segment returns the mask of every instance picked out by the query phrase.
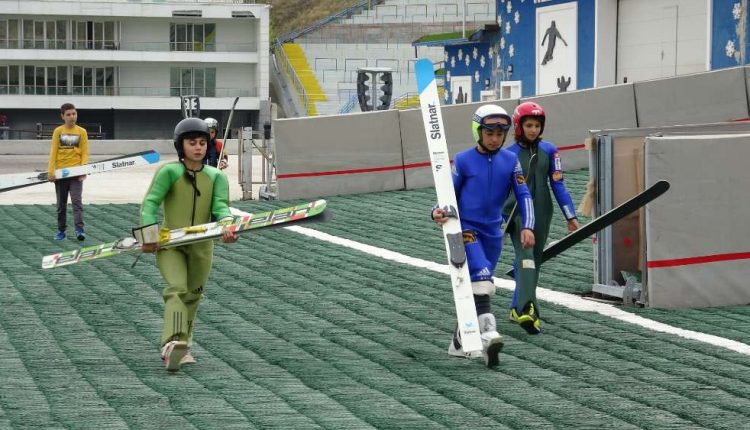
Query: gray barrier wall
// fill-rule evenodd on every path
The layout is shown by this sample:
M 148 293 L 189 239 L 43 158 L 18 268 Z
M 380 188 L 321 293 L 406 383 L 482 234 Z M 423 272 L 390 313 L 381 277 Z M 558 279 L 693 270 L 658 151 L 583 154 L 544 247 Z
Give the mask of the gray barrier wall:
M 593 129 L 628 128 L 638 126 L 636 114 L 633 84 L 620 85 L 537 97 L 522 100 L 536 102 L 543 107 L 547 118 L 543 138 L 553 143 L 559 148 L 564 148 L 578 147 L 579 150 L 565 150 L 561 151 L 564 169 L 578 169 L 588 166 L 588 154 L 581 146 L 588 135 L 589 130 Z
M 405 189 L 399 118 L 398 110 L 383 111 L 336 116 L 275 120 L 276 163 L 279 199 L 311 198 L 317 196 L 396 190 Z
M 663 79 L 635 83 L 635 99 L 639 127 L 708 123 L 748 119 L 748 101 L 745 68 L 738 67 L 715 71 Z
M 418 110 L 379 112 L 322 117 L 279 120 L 274 123 L 279 180 L 279 196 L 295 196 L 310 198 L 332 195 L 431 186 L 432 182 L 422 122 Z M 561 152 L 565 168 L 571 170 L 588 166 L 587 151 L 580 147 L 593 129 L 663 126 L 731 121 L 748 118 L 748 92 L 750 81 L 744 66 L 699 74 L 550 95 L 520 100 L 509 100 L 498 102 L 510 112 L 521 101 L 532 100 L 541 104 L 548 114 L 544 136 L 560 148 L 569 148 Z M 471 114 L 481 103 L 444 106 L 443 113 L 449 150 L 453 154 L 472 145 L 470 126 Z M 390 163 L 400 158 L 402 165 L 400 174 L 393 170 L 396 165 Z M 373 149 L 373 141 L 381 142 L 376 153 Z M 325 174 L 342 171 L 353 172 L 349 174 Z M 307 139 L 303 146 L 298 139 Z M 365 167 L 375 171 L 361 171 Z
M 737 135 L 648 137 L 645 141 L 646 183 L 650 185 L 660 179 L 670 180 L 671 186 L 669 191 L 646 207 L 647 255 L 647 302 L 649 306 L 663 308 L 692 308 L 734 305 L 750 304 L 750 289 L 747 285 L 750 231 L 747 227 L 747 215 L 750 211 L 750 198 L 746 198 L 750 185 L 750 175 L 745 174 L 746 160 L 750 159 L 750 133 Z M 704 162 L 710 153 L 711 163 Z

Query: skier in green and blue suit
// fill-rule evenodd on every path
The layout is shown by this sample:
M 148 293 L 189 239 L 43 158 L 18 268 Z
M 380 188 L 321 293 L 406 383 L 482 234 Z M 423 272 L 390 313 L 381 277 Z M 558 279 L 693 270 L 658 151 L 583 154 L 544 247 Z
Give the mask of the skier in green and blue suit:
M 229 187 L 227 177 L 217 168 L 203 164 L 209 138 L 208 125 L 200 118 L 187 118 L 178 123 L 174 131 L 174 144 L 178 154 L 179 161 L 163 164 L 155 174 L 141 207 L 141 227 L 134 229 L 134 234 L 141 244 L 143 252 L 156 253 L 157 264 L 167 284 L 162 295 L 165 302 L 163 328 L 161 339 L 161 356 L 168 371 L 177 371 L 182 364 L 195 362 L 190 349 L 196 315 L 212 265 L 213 241 L 205 241 L 167 249 L 159 249 L 159 227 L 156 213 L 163 206 L 164 219 L 162 227 L 171 230 L 210 222 L 212 215 L 220 221 L 232 218 L 229 207 Z M 220 239 L 227 244 L 239 239 L 236 233 L 226 231 Z
M 514 133 L 516 140 L 507 150 L 517 155 L 526 178 L 528 187 L 534 202 L 534 217 L 536 221 L 534 231 L 536 242 L 533 248 L 525 247 L 521 236 L 525 225 L 517 212 L 509 219 L 517 200 L 510 195 L 503 212 L 503 217 L 509 224 L 507 229 L 513 243 L 515 254 L 514 270 L 516 285 L 511 305 L 510 320 L 517 323 L 530 334 L 537 334 L 541 332 L 539 306 L 536 299 L 536 290 L 545 243 L 548 237 L 554 208 L 550 194 L 550 187 L 567 222 L 568 231 L 573 232 L 579 228 L 576 212 L 570 195 L 564 184 L 561 159 L 557 148 L 550 142 L 541 139 L 546 119 L 545 112 L 541 106 L 532 102 L 525 102 L 517 106 L 513 115 Z

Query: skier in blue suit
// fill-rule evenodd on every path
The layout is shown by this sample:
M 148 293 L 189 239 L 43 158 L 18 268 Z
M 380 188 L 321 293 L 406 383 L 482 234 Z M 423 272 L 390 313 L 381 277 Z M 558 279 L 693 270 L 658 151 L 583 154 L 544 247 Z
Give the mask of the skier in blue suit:
M 490 312 L 490 295 L 496 292 L 492 277 L 502 249 L 502 235 L 501 227 L 503 206 L 512 189 L 518 201 L 522 202 L 520 207 L 523 224 L 521 237 L 525 247 L 534 247 L 534 213 L 532 201 L 516 154 L 501 148 L 511 124 L 511 119 L 504 109 L 496 105 L 483 105 L 475 112 L 472 122 L 472 130 L 477 146 L 456 154 L 453 166 L 453 180 L 471 279 L 483 346 L 482 354 L 488 367 L 496 366 L 499 361 L 498 355 L 503 345 L 502 336 L 497 332 L 495 316 Z M 457 329 L 447 351 L 451 355 L 466 358 Z M 432 212 L 432 218 L 439 224 L 446 223 L 445 210 L 435 207 Z

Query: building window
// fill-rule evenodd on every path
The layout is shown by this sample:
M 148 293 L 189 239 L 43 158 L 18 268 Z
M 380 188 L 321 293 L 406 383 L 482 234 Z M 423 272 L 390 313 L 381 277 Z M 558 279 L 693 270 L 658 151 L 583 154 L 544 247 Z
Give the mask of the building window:
M 20 94 L 20 66 L 16 65 L 8 65 L 6 66 L 0 66 L 0 94 Z
M 23 49 L 66 49 L 67 31 L 67 21 L 62 20 L 52 21 L 44 21 L 22 20 Z M 17 35 L 18 33 L 18 22 L 15 20 L 9 20 L 9 29 L 15 33 L 13 42 L 14 46 L 9 47 L 17 47 L 18 43 Z M 11 27 L 11 21 L 16 21 Z
M 118 35 L 120 23 L 115 21 L 74 21 L 72 27 L 72 39 L 73 49 L 115 50 L 119 48 L 119 39 Z
M 72 66 L 72 84 L 71 89 L 73 95 L 115 95 L 115 81 L 116 71 L 114 67 L 92 67 Z
M 19 21 L 16 19 L 8 19 L 6 20 L 0 20 L 0 49 L 14 49 L 19 47 Z
M 171 68 L 170 73 L 170 92 L 171 96 L 195 95 L 199 96 L 212 97 L 216 96 L 216 68 Z
M 55 66 L 43 67 L 27 65 L 23 67 L 23 82 L 24 94 L 31 95 L 65 95 L 70 94 L 68 87 L 68 66 Z M 11 66 L 10 85 L 18 87 L 18 66 Z
M 211 52 L 215 51 L 215 24 L 172 23 L 170 26 L 170 51 L 188 51 Z

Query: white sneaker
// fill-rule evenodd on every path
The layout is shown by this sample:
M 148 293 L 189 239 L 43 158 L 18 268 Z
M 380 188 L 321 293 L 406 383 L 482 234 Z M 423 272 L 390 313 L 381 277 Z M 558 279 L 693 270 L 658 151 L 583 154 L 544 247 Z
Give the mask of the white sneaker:
M 181 341 L 171 341 L 162 346 L 161 355 L 162 360 L 165 364 L 166 369 L 171 372 L 178 371 L 181 365 L 181 361 L 188 351 L 187 342 Z
M 487 367 L 496 367 L 499 363 L 499 354 L 504 344 L 502 337 L 496 330 L 496 323 L 494 315 L 490 313 L 486 313 L 478 316 L 481 335 L 481 339 L 483 347 L 482 353 Z
M 192 355 L 192 350 L 189 346 L 186 353 L 180 361 L 181 366 L 182 365 L 187 364 L 192 364 L 196 363 L 197 360 Z

